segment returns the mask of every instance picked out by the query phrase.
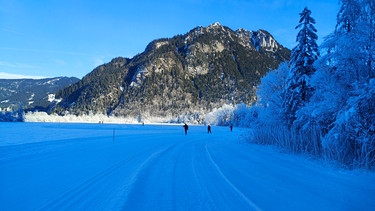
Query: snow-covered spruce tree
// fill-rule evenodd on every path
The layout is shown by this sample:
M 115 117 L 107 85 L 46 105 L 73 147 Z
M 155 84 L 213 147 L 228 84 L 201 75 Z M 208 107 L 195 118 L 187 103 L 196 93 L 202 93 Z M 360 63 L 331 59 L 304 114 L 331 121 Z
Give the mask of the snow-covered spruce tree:
M 356 52 L 357 45 L 350 46 L 351 43 L 355 42 L 354 37 L 348 40 L 346 34 L 351 31 L 357 24 L 357 17 L 361 10 L 358 1 L 348 0 L 343 0 L 341 8 L 337 16 L 337 25 L 335 31 L 327 37 L 320 47 L 322 55 L 316 62 L 315 65 L 317 68 L 316 72 L 311 79 L 311 84 L 314 89 L 314 93 L 310 100 L 311 101 L 296 112 L 297 119 L 293 122 L 304 129 L 317 126 L 321 129 L 322 136 L 325 136 L 332 128 L 338 112 L 346 103 L 348 97 L 347 93 L 350 92 L 352 83 L 343 83 L 355 78 L 354 68 L 346 68 L 354 66 L 355 61 L 352 54 L 349 57 L 349 52 Z
M 355 167 L 375 167 L 375 124 L 374 126 L 375 112 L 374 106 L 375 96 L 373 91 L 375 71 L 374 69 L 375 47 L 375 2 L 372 0 L 342 0 L 340 10 L 337 17 L 337 24 L 334 33 L 327 37 L 325 41 L 321 46 L 325 53 L 317 62 L 318 69 L 312 80 L 315 90 L 315 95 L 311 98 L 312 103 L 306 107 L 311 111 L 312 116 L 322 129 L 324 155 L 328 159 L 336 160 L 348 166 Z
M 300 30 L 297 35 L 296 41 L 298 43 L 296 47 L 292 49 L 290 64 L 290 72 L 287 81 L 287 87 L 284 93 L 284 101 L 282 107 L 282 112 L 288 126 L 291 127 L 296 119 L 296 112 L 308 102 L 313 93 L 313 89 L 310 84 L 310 78 L 314 73 L 316 69 L 313 65 L 318 58 L 319 54 L 318 46 L 316 42 L 318 38 L 316 33 L 317 31 L 313 24 L 316 24 L 315 20 L 311 16 L 311 11 L 306 7 L 300 14 L 300 21 L 296 28 Z

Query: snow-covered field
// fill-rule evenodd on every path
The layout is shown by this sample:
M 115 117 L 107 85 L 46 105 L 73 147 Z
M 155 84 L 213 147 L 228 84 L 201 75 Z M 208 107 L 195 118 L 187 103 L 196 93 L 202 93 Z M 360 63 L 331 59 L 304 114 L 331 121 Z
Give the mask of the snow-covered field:
M 144 125 L 53 123 L 0 123 L 0 210 L 375 210 L 375 174 L 361 170 L 347 171 L 332 168 L 325 164 L 299 156 L 280 153 L 271 147 L 246 144 L 241 137 L 245 129 L 235 128 L 231 133 L 227 127 L 212 127 L 212 134 L 207 134 L 205 126 L 190 126 L 188 135 L 184 135 L 182 125 Z

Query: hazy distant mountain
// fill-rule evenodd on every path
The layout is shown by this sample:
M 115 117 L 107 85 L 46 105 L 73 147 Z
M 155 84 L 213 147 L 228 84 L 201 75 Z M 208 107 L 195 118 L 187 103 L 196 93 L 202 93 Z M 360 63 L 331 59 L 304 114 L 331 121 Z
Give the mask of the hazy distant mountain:
M 218 23 L 205 27 L 196 27 L 186 34 L 152 41 L 146 48 L 144 52 L 135 56 L 131 59 L 118 57 L 106 64 L 99 66 L 78 82 L 58 92 L 56 97 L 62 100 L 54 107 L 53 111 L 62 114 L 68 113 L 78 114 L 101 113 L 112 115 L 142 117 L 147 116 L 176 118 L 188 115 L 192 118 L 199 120 L 203 115 L 216 107 L 220 107 L 224 104 L 251 103 L 255 101 L 255 90 L 262 76 L 272 69 L 276 69 L 280 62 L 289 60 L 290 50 L 280 45 L 266 30 L 250 31 L 242 29 L 235 31 Z
M 36 109 L 41 110 L 45 110 L 51 103 L 54 99 L 55 93 L 60 90 L 78 81 L 78 78 L 70 77 L 55 77 L 57 78 L 33 79 L 0 79 L 0 109 L 3 111 L 18 109 L 20 105 L 27 110 L 32 110 Z

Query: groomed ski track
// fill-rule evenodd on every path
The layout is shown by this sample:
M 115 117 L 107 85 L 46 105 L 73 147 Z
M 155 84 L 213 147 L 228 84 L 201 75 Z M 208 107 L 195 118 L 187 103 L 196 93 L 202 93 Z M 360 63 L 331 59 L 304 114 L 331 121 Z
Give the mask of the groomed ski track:
M 342 210 L 351 209 L 368 210 L 375 205 L 373 198 L 375 191 L 374 175 L 345 173 L 325 167 L 319 163 L 297 156 L 280 153 L 271 148 L 243 143 L 242 135 L 247 130 L 235 128 L 231 133 L 227 127 L 212 127 L 212 134 L 207 134 L 204 126 L 190 126 L 188 135 L 184 135 L 182 126 L 96 125 L 79 125 L 74 127 L 67 125 L 46 125 L 41 130 L 74 131 L 79 135 L 75 138 L 61 136 L 58 140 L 52 140 L 1 146 L 0 151 L 0 183 L 2 187 L 0 193 L 0 208 L 6 210 L 276 210 L 317 210 L 327 208 Z

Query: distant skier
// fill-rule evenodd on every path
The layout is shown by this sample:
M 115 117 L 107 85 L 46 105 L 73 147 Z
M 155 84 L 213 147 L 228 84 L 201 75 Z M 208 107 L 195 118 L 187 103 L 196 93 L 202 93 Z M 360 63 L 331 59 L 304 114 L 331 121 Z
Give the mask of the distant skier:
M 230 130 L 232 133 L 233 126 L 234 125 L 230 125 Z
M 211 130 L 211 126 L 209 124 L 207 128 L 208 129 L 208 133 L 212 134 L 210 133 L 212 133 Z
M 186 124 L 182 127 L 184 127 L 185 135 L 187 135 L 188 127 L 189 126 L 185 123 Z

